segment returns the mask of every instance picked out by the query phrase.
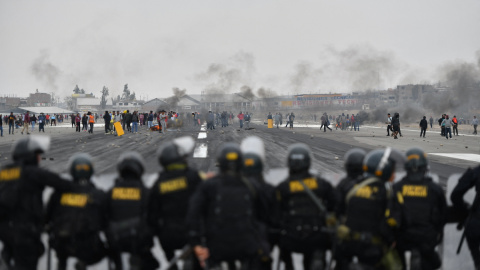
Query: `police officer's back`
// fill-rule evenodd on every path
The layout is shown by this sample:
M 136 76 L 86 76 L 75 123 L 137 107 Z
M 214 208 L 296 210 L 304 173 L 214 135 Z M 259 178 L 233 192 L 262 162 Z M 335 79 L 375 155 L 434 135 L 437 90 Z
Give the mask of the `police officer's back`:
M 70 191 L 65 192 L 59 191 L 54 192 L 50 198 L 47 208 L 46 219 L 49 232 L 49 240 L 58 257 L 58 269 L 66 269 L 66 265 L 68 257 L 76 257 L 78 261 L 75 269 L 85 269 L 85 266 L 99 262 L 106 254 L 105 246 L 100 238 L 99 233 L 105 229 L 106 221 L 106 197 L 105 193 L 99 190 L 91 183 L 90 179 L 93 174 L 93 164 L 90 156 L 86 154 L 81 153 L 72 156 L 70 163 L 70 172 L 74 182 L 78 184 Z
M 402 195 L 395 196 L 386 185 L 386 181 L 393 181 L 396 161 L 391 157 L 392 149 L 390 148 L 374 150 L 367 154 L 364 159 L 364 167 L 365 178 L 356 185 L 352 187 L 343 199 L 346 202 L 345 223 L 339 226 L 337 234 L 339 242 L 337 249 L 336 259 L 338 265 L 337 269 L 348 269 L 350 263 L 353 257 L 357 257 L 359 263 L 367 267 L 379 267 L 382 258 L 384 254 L 384 250 L 394 242 L 394 230 L 401 224 L 400 203 L 396 198 Z
M 409 250 L 416 254 L 420 255 L 420 259 L 421 269 L 427 270 L 432 269 L 437 269 L 442 265 L 439 256 L 435 251 L 435 248 L 443 236 L 443 229 L 446 217 L 446 201 L 444 193 L 441 187 L 430 178 L 425 176 L 428 169 L 426 154 L 420 148 L 413 148 L 406 151 L 407 160 L 405 167 L 407 174 L 403 179 L 394 185 L 394 192 L 402 195 L 404 203 L 404 211 L 406 223 L 402 227 L 399 233 L 397 244 L 398 249 L 402 253 L 407 250 Z
M 190 137 L 182 137 L 166 143 L 159 150 L 158 159 L 163 169 L 155 183 L 152 187 L 150 193 L 149 206 L 148 210 L 149 214 L 149 221 L 159 238 L 162 247 L 168 260 L 172 259 L 174 255 L 174 251 L 183 247 L 188 243 L 188 233 L 185 220 L 188 209 L 188 202 L 198 186 L 202 181 L 204 174 L 190 167 L 187 162 L 187 157 L 192 151 L 195 144 L 194 140 Z
M 153 234 L 147 223 L 147 208 L 148 190 L 144 185 L 141 178 L 144 171 L 144 162 L 142 157 L 136 152 L 127 152 L 120 156 L 117 166 L 119 172 L 119 176 L 115 181 L 114 187 L 107 193 L 108 197 L 108 203 L 107 210 L 109 221 L 107 235 L 109 246 L 113 251 L 114 256 L 113 260 L 117 270 L 122 268 L 120 257 L 120 252 L 125 252 L 130 253 L 130 259 L 131 267 L 138 269 L 157 269 L 158 263 L 151 253 L 150 249 L 153 245 Z
M 223 261 L 229 262 L 240 261 L 243 269 L 260 269 L 260 260 L 268 259 L 268 245 L 264 236 L 260 232 L 258 223 L 261 217 L 265 217 L 265 207 L 263 193 L 256 184 L 241 176 L 240 172 L 243 159 L 238 145 L 231 143 L 227 143 L 221 147 L 217 158 L 220 170 L 219 174 L 200 184 L 190 202 L 187 220 L 189 227 L 190 241 L 199 260 L 207 263 L 209 267 L 216 267 Z
M 288 153 L 287 161 L 289 169 L 289 174 L 288 178 L 279 184 L 275 189 L 277 204 L 277 213 L 279 221 L 280 235 L 279 246 L 281 250 L 281 256 L 286 265 L 286 269 L 293 269 L 291 258 L 291 252 L 304 253 L 303 269 L 312 269 L 312 263 L 324 263 L 324 254 L 326 250 L 330 248 L 331 241 L 326 229 L 327 217 L 334 209 L 336 201 L 334 190 L 330 183 L 325 180 L 310 173 L 309 170 L 311 163 L 311 153 L 309 148 L 304 144 L 298 143 L 290 146 Z M 313 197 L 309 194 L 309 189 L 312 193 Z
M 475 269 L 480 269 L 480 232 L 478 229 L 480 226 L 480 165 L 472 169 L 470 167 L 461 177 L 457 185 L 454 189 L 451 195 L 451 200 L 453 204 L 455 211 L 460 212 L 468 212 L 469 216 L 465 222 L 465 236 L 475 265 Z M 463 198 L 467 191 L 473 187 L 475 188 L 476 194 L 472 205 L 470 205 L 463 200 Z
M 342 179 L 336 187 L 337 197 L 337 204 L 336 209 L 337 217 L 340 218 L 344 216 L 346 211 L 346 206 L 344 198 L 345 198 L 348 192 L 355 185 L 364 180 L 363 173 L 363 161 L 366 154 L 364 150 L 358 148 L 354 148 L 346 152 L 344 159 L 344 167 L 346 171 L 347 175 Z
M 1 220 L 2 227 L 6 226 L 7 230 L 2 230 L 0 237 L 5 246 L 10 252 L 10 254 L 3 253 L 5 261 L 10 265 L 12 258 L 15 262 L 15 268 L 20 269 L 37 269 L 38 258 L 44 253 L 44 248 L 40 238 L 43 228 L 44 209 L 43 208 L 43 192 L 45 187 L 49 186 L 59 190 L 68 190 L 72 188 L 73 184 L 62 179 L 56 174 L 38 167 L 40 159 L 40 154 L 46 152 L 49 147 L 49 137 L 33 136 L 28 137 L 17 140 L 13 146 L 12 151 L 14 162 L 1 169 L 0 174 L 0 190 Z

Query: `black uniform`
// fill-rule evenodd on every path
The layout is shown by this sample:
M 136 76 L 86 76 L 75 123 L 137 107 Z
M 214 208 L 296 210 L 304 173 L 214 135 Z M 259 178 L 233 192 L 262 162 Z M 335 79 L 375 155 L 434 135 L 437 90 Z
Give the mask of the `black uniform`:
M 209 250 L 210 256 L 208 260 L 208 266 L 215 266 L 223 261 L 230 262 L 237 260 L 242 263 L 242 269 L 261 269 L 261 260 L 269 260 L 269 248 L 264 237 L 265 233 L 261 231 L 260 220 L 266 216 L 266 204 L 263 192 L 255 183 L 243 178 L 238 174 L 227 174 L 222 173 L 200 184 L 190 202 L 187 220 L 190 231 L 189 235 L 192 246 L 206 246 Z
M 360 182 L 351 193 L 349 192 L 347 197 L 341 199 L 346 202 L 346 220 L 343 226 L 349 230 L 339 240 L 336 257 L 337 263 L 337 269 L 349 269 L 348 265 L 355 255 L 361 264 L 367 265 L 371 267 L 377 267 L 383 256 L 385 247 L 390 245 L 394 240 L 394 233 L 392 228 L 398 225 L 397 221 L 401 220 L 401 218 L 392 216 L 399 213 L 398 206 L 395 201 L 396 196 L 392 196 L 386 187 L 384 182 L 378 178 L 363 186 L 362 183 L 373 178 L 367 178 Z
M 421 129 L 420 137 L 422 137 L 422 133 L 423 133 L 423 137 L 425 137 L 426 130 L 428 126 L 428 124 L 425 116 L 420 122 L 419 125 Z
M 437 184 L 433 182 L 431 178 L 423 178 L 421 181 L 413 180 L 406 176 L 399 182 L 394 185 L 394 192 L 402 195 L 404 203 L 405 223 L 399 232 L 397 243 L 397 247 L 401 254 L 408 250 L 414 252 L 418 252 L 421 257 L 421 269 L 425 270 L 436 269 L 441 266 L 440 259 L 434 248 L 439 244 L 443 234 L 443 229 L 446 219 L 446 201 L 444 193 L 441 187 Z M 406 268 L 404 262 L 404 269 Z
M 100 261 L 106 254 L 106 249 L 104 244 L 98 234 L 105 229 L 106 221 L 106 197 L 105 193 L 97 189 L 90 182 L 83 185 L 79 185 L 69 192 L 62 192 L 56 191 L 50 198 L 47 209 L 47 219 L 50 236 L 50 243 L 56 253 L 59 260 L 58 265 L 58 269 L 66 269 L 67 257 L 76 257 L 80 261 L 87 265 L 94 264 Z
M 147 206 L 148 190 L 138 178 L 131 178 L 127 176 L 124 179 L 120 178 L 115 181 L 115 185 L 108 193 L 108 206 L 107 211 L 109 220 L 109 224 L 107 234 L 109 245 L 111 247 L 116 269 L 122 269 L 120 254 L 122 252 L 127 252 L 131 254 L 131 264 L 141 264 L 141 269 L 156 269 L 159 265 L 150 250 L 153 245 L 153 234 L 151 229 L 147 222 Z
M 480 226 L 480 206 L 479 208 L 480 200 L 480 166 L 475 167 L 477 168 L 467 170 L 459 180 L 451 195 L 451 200 L 454 206 L 457 211 L 468 211 L 468 204 L 463 199 L 463 197 L 470 188 L 475 187 L 476 195 L 473 203 L 470 209 L 470 215 L 465 225 L 465 232 L 466 238 L 476 269 L 480 269 L 480 232 L 478 229 Z
M 195 191 L 198 185 L 203 181 L 198 171 L 187 168 L 186 164 L 172 164 L 180 167 L 176 169 L 161 172 L 151 191 L 148 210 L 149 214 L 149 222 L 154 229 L 160 240 L 161 245 L 167 259 L 170 260 L 175 256 L 174 251 L 183 248 L 188 242 L 188 232 L 185 221 L 188 209 L 189 200 Z
M 325 230 L 326 224 L 327 213 L 320 210 L 311 197 L 306 192 L 304 186 L 299 182 L 302 181 L 323 203 L 323 205 L 329 213 L 334 210 L 336 200 L 334 190 L 330 183 L 307 172 L 302 174 L 290 174 L 289 178 L 278 185 L 275 190 L 280 224 L 279 223 L 280 231 L 279 246 L 281 250 L 281 256 L 286 265 L 286 269 L 293 269 L 291 254 L 293 252 L 304 254 L 303 264 L 305 269 L 311 269 L 311 265 L 314 253 L 320 254 L 324 262 L 323 254 L 331 245 L 330 237 Z
M 45 187 L 49 186 L 59 190 L 70 190 L 75 185 L 62 179 L 57 175 L 35 165 L 22 165 L 22 163 L 17 162 L 3 168 L 0 172 L 0 193 L 1 216 L 0 227 L 2 227 L 0 235 L 0 239 L 4 244 L 4 260 L 10 264 L 12 258 L 15 262 L 15 269 L 37 269 L 38 258 L 43 254 L 45 250 L 40 238 L 43 228 L 44 215 L 43 210 L 43 192 Z

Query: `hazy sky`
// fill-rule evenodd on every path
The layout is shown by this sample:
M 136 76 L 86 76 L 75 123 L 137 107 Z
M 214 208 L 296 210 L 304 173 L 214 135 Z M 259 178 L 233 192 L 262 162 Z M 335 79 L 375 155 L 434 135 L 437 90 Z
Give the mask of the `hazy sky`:
M 255 90 L 262 87 L 281 93 L 345 92 L 370 88 L 388 88 L 400 83 L 434 82 L 440 79 L 436 74 L 439 67 L 449 62 L 476 62 L 480 48 L 480 0 L 444 1 L 409 1 L 261 1 L 220 1 L 88 1 L 46 0 L 42 1 L 0 0 L 0 95 L 13 94 L 24 96 L 38 88 L 41 92 L 54 92 L 63 96 L 71 93 L 76 84 L 87 91 L 98 95 L 104 85 L 109 87 L 111 94 L 120 94 L 125 83 L 139 96 L 164 97 L 171 95 L 173 86 L 185 89 L 190 93 L 199 93 L 203 90 L 221 90 L 227 92 L 237 92 L 245 84 Z

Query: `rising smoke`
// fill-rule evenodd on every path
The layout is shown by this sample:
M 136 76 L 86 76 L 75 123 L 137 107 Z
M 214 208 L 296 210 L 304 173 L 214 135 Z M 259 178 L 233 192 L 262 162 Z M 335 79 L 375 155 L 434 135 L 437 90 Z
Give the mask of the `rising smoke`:
M 172 109 L 176 108 L 181 98 L 186 95 L 187 91 L 186 89 L 182 89 L 176 87 L 172 88 L 173 94 L 174 95 L 166 99 L 166 101 L 170 107 Z
M 57 91 L 58 87 L 57 86 L 57 79 L 60 74 L 60 69 L 56 67 L 53 63 L 50 62 L 49 58 L 50 58 L 48 50 L 41 50 L 39 57 L 35 59 L 31 67 L 31 71 L 37 80 L 44 84 L 44 86 L 48 92 L 51 91 Z
M 252 82 L 255 71 L 254 58 L 252 54 L 240 52 L 231 57 L 226 63 L 214 63 L 210 64 L 206 71 L 200 73 L 195 76 L 198 81 L 202 84 L 206 94 L 213 95 L 222 95 L 230 93 L 237 90 L 246 85 L 252 85 Z

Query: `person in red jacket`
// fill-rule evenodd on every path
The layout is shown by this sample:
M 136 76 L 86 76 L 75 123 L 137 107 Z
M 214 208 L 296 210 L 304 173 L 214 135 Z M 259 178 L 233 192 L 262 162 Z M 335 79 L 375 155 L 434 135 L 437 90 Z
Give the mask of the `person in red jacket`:
M 453 125 L 453 134 L 458 136 L 458 121 L 455 115 L 454 116 L 452 119 Z
M 30 120 L 29 111 L 27 111 L 24 116 L 24 119 L 23 128 L 21 132 L 22 136 L 24 131 L 26 129 L 27 134 L 30 134 L 28 129 L 30 122 Z
M 244 115 L 241 111 L 237 116 L 239 120 L 240 126 L 240 128 L 243 128 L 243 125 Z

